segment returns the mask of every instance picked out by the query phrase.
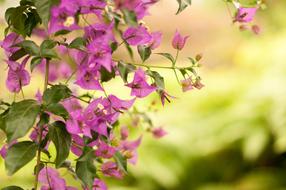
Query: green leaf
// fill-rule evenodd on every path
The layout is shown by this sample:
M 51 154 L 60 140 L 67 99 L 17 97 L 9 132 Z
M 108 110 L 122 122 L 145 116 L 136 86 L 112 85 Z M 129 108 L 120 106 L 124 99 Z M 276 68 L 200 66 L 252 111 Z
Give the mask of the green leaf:
M 137 49 L 142 61 L 145 62 L 150 56 L 152 52 L 151 47 L 143 45 L 139 45 L 137 48 Z
M 132 26 L 137 26 L 138 24 L 137 25 L 137 20 L 136 13 L 133 11 L 131 11 L 127 9 L 123 9 L 122 12 L 124 17 L 123 17 L 125 22 L 129 25 Z
M 72 93 L 70 89 L 67 86 L 63 85 L 55 85 L 45 91 L 43 95 L 43 102 L 48 105 L 52 103 L 57 103 L 64 99 L 65 99 L 70 97 Z
M 153 71 L 149 70 L 148 69 L 147 74 L 153 78 L 157 87 L 162 90 L 166 88 L 165 87 L 164 79 L 157 71 Z
M 115 75 L 115 71 L 113 68 L 111 72 L 108 71 L 105 67 L 101 67 L 100 71 L 101 77 L 101 82 L 107 82 L 109 81 L 117 75 Z
M 47 49 L 53 49 L 57 44 L 57 42 L 53 40 L 51 40 L 47 39 L 49 40 L 44 40 L 40 46 L 41 52 L 45 51 Z
M 185 0 L 178 0 L 177 1 L 179 5 L 178 9 L 176 14 L 179 14 L 180 13 L 188 7 L 188 5 L 192 4 L 191 3 L 191 0 L 186 0 L 188 2 L 185 2 Z
M 6 110 L 2 113 L 0 115 L 0 129 L 4 131 L 5 133 L 6 131 L 6 118 L 9 111 L 9 109 Z
M 32 55 L 39 55 L 40 51 L 39 46 L 34 42 L 30 40 L 25 40 L 21 42 L 15 45 L 22 48 L 29 54 Z
M 169 60 L 174 64 L 175 63 L 175 59 L 174 58 L 170 53 L 156 53 L 156 54 L 163 56 Z
M 48 24 L 50 17 L 50 10 L 52 6 L 58 4 L 59 2 L 59 0 L 34 0 L 34 5 L 35 3 L 36 10 L 38 13 L 41 19 L 43 24 L 44 24 L 47 28 Z
M 79 159 L 76 164 L 76 174 L 81 181 L 85 184 L 85 186 L 91 189 L 93 184 L 94 179 L 97 175 L 96 172 L 96 168 L 93 162 L 94 158 L 95 155 L 89 153 L 93 150 L 90 148 L 85 147 L 84 150 L 84 152 Z
M 54 144 L 56 148 L 56 157 L 55 162 L 56 168 L 59 168 L 64 162 L 67 158 L 69 154 L 71 143 L 71 137 L 69 133 L 67 132 L 66 128 L 65 123 L 64 123 L 60 121 L 57 121 L 53 123 L 49 129 L 49 130 L 48 134 L 50 139 Z
M 1 189 L 2 190 L 24 190 L 24 189 L 18 186 L 8 186 Z
M 113 155 L 115 156 L 113 156 L 116 162 L 119 169 L 125 173 L 127 173 L 127 159 L 118 151 Z
M 18 50 L 12 54 L 9 58 L 9 60 L 16 61 L 26 55 L 27 53 L 24 48 L 22 48 Z
M 56 36 L 63 35 L 70 33 L 72 31 L 66 30 L 61 30 L 57 31 L 54 35 Z
M 47 106 L 46 111 L 50 112 L 58 116 L 60 116 L 66 120 L 68 119 L 69 114 L 65 108 L 63 107 L 64 106 L 58 103 L 53 103 L 51 104 L 50 104 Z
M 58 58 L 59 60 L 59 58 L 56 52 L 52 49 L 45 49 L 45 50 L 41 52 L 41 57 L 44 58 L 52 59 L 53 58 Z
M 127 81 L 128 75 L 129 73 L 134 71 L 135 69 L 136 71 L 136 67 L 133 65 L 119 61 L 118 64 L 118 70 L 121 77 L 125 83 L 129 82 Z
M 78 37 L 76 38 L 70 43 L 68 47 L 74 49 L 85 50 L 86 43 L 86 39 L 85 39 L 82 37 Z
M 37 56 L 35 58 L 34 56 L 31 60 L 30 67 L 31 72 L 33 72 L 34 68 L 41 63 L 42 59 L 41 57 Z
M 8 175 L 12 175 L 16 172 L 21 168 L 31 161 L 35 156 L 37 151 L 38 146 L 36 143 L 29 141 L 24 141 L 13 145 L 8 149 L 6 158 L 5 159 L 5 167 L 8 173 Z
M 33 126 L 38 115 L 40 111 L 40 105 L 34 100 L 28 99 L 20 102 L 14 103 L 12 104 L 10 109 L 5 120 L 6 122 L 6 133 L 8 141 L 9 142 L 10 142 L 21 137 L 25 136 L 27 133 Z

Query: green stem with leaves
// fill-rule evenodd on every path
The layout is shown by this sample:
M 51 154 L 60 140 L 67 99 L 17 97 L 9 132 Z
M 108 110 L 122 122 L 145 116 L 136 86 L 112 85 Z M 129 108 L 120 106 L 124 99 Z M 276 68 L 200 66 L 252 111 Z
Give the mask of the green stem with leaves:
M 43 131 L 43 126 L 41 125 L 37 126 L 39 127 L 39 135 L 38 146 L 37 157 L 36 170 L 35 175 L 34 190 L 37 190 L 38 183 L 38 179 L 40 170 L 41 158 L 41 146 Z M 45 75 L 44 84 L 44 91 L 46 90 L 48 86 L 49 70 L 49 59 L 46 59 Z

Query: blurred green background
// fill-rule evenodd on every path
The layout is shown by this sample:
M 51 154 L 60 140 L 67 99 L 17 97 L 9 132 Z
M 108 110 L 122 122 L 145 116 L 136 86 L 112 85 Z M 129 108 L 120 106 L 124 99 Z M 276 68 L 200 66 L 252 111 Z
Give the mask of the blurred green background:
M 262 31 L 260 35 L 255 35 L 250 32 L 239 32 L 238 27 L 233 25 L 225 5 L 222 1 L 201 0 L 194 1 L 193 6 L 178 16 L 174 16 L 177 6 L 175 1 L 163 0 L 150 10 L 152 16 L 145 19 L 146 24 L 153 30 L 160 30 L 164 33 L 163 44 L 159 52 L 169 52 L 176 53 L 171 48 L 170 41 L 177 27 L 184 34 L 189 34 L 190 38 L 187 45 L 181 55 L 179 64 L 183 65 L 188 63 L 184 57 L 197 54 L 202 52 L 204 56 L 200 73 L 206 86 L 201 91 L 196 90 L 183 94 L 174 77 L 172 72 L 163 72 L 166 79 L 168 91 L 177 98 L 163 108 L 158 104 L 159 112 L 150 113 L 156 126 L 164 126 L 169 133 L 165 138 L 158 140 L 153 139 L 149 133 L 144 136 L 142 145 L 139 149 L 139 160 L 137 166 L 129 166 L 130 174 L 123 181 L 111 180 L 107 182 L 111 190 L 277 190 L 286 189 L 286 63 L 286 0 L 276 0 L 268 1 L 268 8 L 257 15 L 255 23 L 260 25 Z M 6 177 L 2 158 L 0 161 L 0 186 L 15 184 L 30 188 L 32 183 L 32 162 L 12 177 Z M 0 98 L 11 98 L 5 87 L 5 63 L 0 64 Z M 32 97 L 41 83 L 40 80 L 32 80 L 32 87 L 24 88 L 25 94 Z M 165 60 L 154 55 L 148 64 L 168 64 Z M 118 88 L 119 82 L 115 81 L 111 89 Z M 126 89 L 116 89 L 117 93 L 125 93 Z M 6 5 L 2 5 L 0 10 L 2 14 Z M 0 144 L 5 140 L 2 134 Z M 9 1 L 11 5 L 18 1 Z M 74 183 L 68 179 L 69 185 Z M 138 104 L 148 104 L 144 101 Z M 158 99 L 155 95 L 151 99 Z M 1 55 L 1 60 L 5 58 Z

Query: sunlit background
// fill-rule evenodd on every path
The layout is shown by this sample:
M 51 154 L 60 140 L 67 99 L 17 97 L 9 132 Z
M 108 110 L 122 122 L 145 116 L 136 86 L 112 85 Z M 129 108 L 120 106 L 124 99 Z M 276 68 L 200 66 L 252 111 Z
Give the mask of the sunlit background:
M 192 7 L 188 9 L 178 16 L 175 16 L 177 5 L 175 0 L 162 0 L 149 11 L 152 16 L 145 18 L 145 23 L 154 31 L 161 30 L 164 34 L 162 47 L 156 52 L 165 52 L 176 53 L 171 47 L 171 38 L 177 28 L 181 33 L 191 35 L 187 44 L 180 57 L 179 64 L 184 65 L 188 64 L 186 57 L 203 53 L 202 67 L 200 71 L 205 87 L 201 90 L 196 90 L 183 94 L 172 73 L 163 71 L 166 80 L 168 92 L 177 98 L 163 108 L 158 102 L 158 112 L 148 113 L 152 118 L 156 126 L 162 126 L 168 131 L 168 135 L 157 141 L 149 134 L 144 135 L 142 146 L 140 147 L 138 164 L 129 168 L 130 173 L 123 181 L 109 180 L 108 184 L 111 190 L 277 190 L 286 189 L 286 40 L 286 1 L 282 0 L 269 1 L 267 9 L 259 12 L 255 21 L 261 28 L 261 35 L 255 35 L 249 31 L 240 32 L 237 26 L 232 24 L 232 20 L 223 1 L 203 0 L 194 0 Z M 0 157 L 0 187 L 13 184 L 29 188 L 33 182 L 32 169 L 34 162 L 28 165 L 11 177 L 6 176 L 3 161 Z M 5 86 L 6 66 L 3 60 L 0 66 L 0 98 L 12 100 Z M 33 97 L 38 87 L 41 87 L 41 77 L 35 76 L 39 79 L 32 81 L 32 86 L 24 88 L 25 96 Z M 115 81 L 109 91 L 119 94 L 128 94 L 125 89 L 120 89 L 121 83 Z M 147 64 L 170 64 L 155 54 Z M 160 101 L 155 94 L 149 101 L 141 101 L 139 107 L 153 100 Z M 2 16 L 7 3 L 1 5 L 0 11 Z M 62 174 L 69 179 L 72 178 L 63 170 Z M 0 28 L 2 32 L 5 25 L 2 19 Z M 0 134 L 0 144 L 4 142 L 4 136 Z M 79 185 L 68 179 L 67 184 Z M 15 0 L 11 0 L 8 4 L 19 3 Z M 1 60 L 5 58 L 1 52 Z

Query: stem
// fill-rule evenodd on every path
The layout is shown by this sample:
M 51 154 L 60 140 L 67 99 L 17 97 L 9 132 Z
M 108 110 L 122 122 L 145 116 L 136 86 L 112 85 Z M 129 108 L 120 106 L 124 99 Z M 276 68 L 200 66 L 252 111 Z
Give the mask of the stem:
M 39 125 L 39 136 L 38 145 L 37 156 L 36 171 L 35 175 L 34 190 L 37 190 L 38 183 L 38 179 L 40 170 L 39 169 L 41 168 L 39 168 L 41 161 L 41 146 L 43 131 L 43 126 L 41 125 Z M 45 76 L 44 87 L 44 91 L 46 90 L 48 85 L 49 69 L 49 61 L 50 60 L 46 59 L 46 63 Z
M 173 64 L 172 64 L 174 68 L 173 69 L 177 82 L 180 84 L 180 80 L 179 80 L 175 67 L 176 63 L 178 59 L 179 54 L 179 50 L 177 50 L 175 60 Z

